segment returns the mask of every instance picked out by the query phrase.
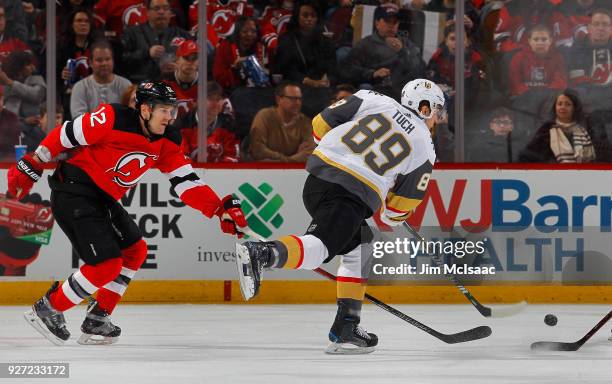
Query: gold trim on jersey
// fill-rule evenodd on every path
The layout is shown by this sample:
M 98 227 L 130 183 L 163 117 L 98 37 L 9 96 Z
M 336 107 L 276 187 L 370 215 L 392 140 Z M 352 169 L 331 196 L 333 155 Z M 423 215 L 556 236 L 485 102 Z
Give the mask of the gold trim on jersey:
M 385 201 L 379 188 L 366 178 L 363 176 L 355 172 L 347 167 L 332 160 L 327 157 L 321 152 L 318 150 L 314 150 L 312 155 L 316 155 L 320 159 L 326 163 L 331 166 L 339 169 L 349 174 L 368 186 L 370 188 L 377 194 L 380 200 L 380 201 L 383 206 Z
M 390 191 L 387 196 L 386 203 L 386 207 L 394 211 L 407 212 L 411 211 L 417 207 L 421 202 L 423 200 L 417 199 L 409 198 L 402 196 L 397 195 Z
M 353 282 L 337 281 L 337 298 L 346 298 L 363 301 L 365 294 L 366 290 L 366 286 L 361 283 Z
M 313 133 L 314 138 L 318 141 L 320 141 L 323 137 L 326 134 L 332 129 L 329 125 L 323 118 L 321 114 L 319 114 L 314 117 L 312 121 Z

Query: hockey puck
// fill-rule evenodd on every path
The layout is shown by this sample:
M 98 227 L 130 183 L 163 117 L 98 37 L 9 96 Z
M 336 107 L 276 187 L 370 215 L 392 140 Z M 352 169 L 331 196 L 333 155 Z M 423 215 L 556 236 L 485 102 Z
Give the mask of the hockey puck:
M 557 324 L 558 320 L 556 316 L 552 314 L 547 314 L 544 319 L 545 324 L 549 326 L 554 326 Z

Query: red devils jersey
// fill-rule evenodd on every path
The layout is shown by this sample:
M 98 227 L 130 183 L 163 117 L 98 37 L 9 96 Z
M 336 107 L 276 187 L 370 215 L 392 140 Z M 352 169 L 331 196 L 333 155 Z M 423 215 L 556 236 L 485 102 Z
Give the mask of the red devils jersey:
M 116 36 L 120 36 L 125 26 L 142 24 L 147 22 L 147 16 L 146 9 L 140 0 L 100 0 L 94 7 L 94 18 L 98 27 L 105 26 L 106 30 L 115 32 Z
M 260 24 L 262 32 L 262 40 L 267 48 L 274 51 L 276 49 L 278 42 L 278 36 L 286 32 L 288 24 L 292 14 L 292 11 L 281 7 L 275 7 L 268 6 L 264 10 L 260 20 Z
M 176 78 L 169 80 L 164 80 L 164 82 L 172 88 L 176 94 L 177 98 L 178 114 L 179 117 L 183 116 L 193 109 L 197 100 L 197 80 L 189 84 L 184 83 L 180 84 Z
M 220 199 L 211 188 L 205 185 L 194 172 L 189 162 L 180 151 L 181 139 L 180 132 L 174 128 L 168 127 L 162 138 L 155 140 L 150 140 L 144 135 L 140 126 L 139 117 L 136 111 L 119 104 L 102 104 L 93 112 L 84 114 L 55 128 L 43 141 L 36 151 L 40 159 L 46 163 L 63 151 L 71 150 L 71 156 L 67 162 L 82 169 L 98 187 L 117 200 L 138 182 L 149 169 L 157 168 L 169 178 L 174 192 L 188 205 L 201 211 L 210 218 L 220 203 Z

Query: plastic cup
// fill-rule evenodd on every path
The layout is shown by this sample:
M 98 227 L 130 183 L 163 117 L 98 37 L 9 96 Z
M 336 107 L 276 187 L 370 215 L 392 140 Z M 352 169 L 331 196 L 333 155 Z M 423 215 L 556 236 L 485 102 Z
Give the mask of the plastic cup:
M 15 153 L 16 161 L 18 161 L 26 154 L 27 150 L 27 145 L 22 145 L 18 144 L 14 146 L 15 148 Z

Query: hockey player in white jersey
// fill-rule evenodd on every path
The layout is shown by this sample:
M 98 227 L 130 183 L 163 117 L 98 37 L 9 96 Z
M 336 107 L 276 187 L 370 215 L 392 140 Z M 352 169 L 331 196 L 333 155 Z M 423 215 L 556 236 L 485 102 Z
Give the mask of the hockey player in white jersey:
M 246 301 L 258 294 L 264 268 L 314 269 L 338 255 L 341 259 L 337 275 L 337 315 L 329 333 L 330 344 L 326 353 L 368 353 L 374 350 L 378 340 L 375 334 L 366 332 L 359 326 L 361 307 L 364 299 L 371 254 L 362 251 L 362 246 L 372 241 L 372 233 L 364 221 L 380 210 L 380 217 L 386 224 L 394 226 L 402 223 L 423 199 L 435 160 L 435 154 L 428 124 L 435 123 L 436 115 L 444 106 L 443 92 L 430 80 L 418 79 L 406 84 L 402 91 L 401 104 L 391 98 L 372 91 L 361 90 L 327 108 L 313 119 L 313 134 L 318 146 L 307 161 L 308 177 L 303 188 L 303 202 L 312 219 L 305 236 L 291 235 L 267 242 L 248 242 L 236 245 L 237 262 L 241 291 Z

